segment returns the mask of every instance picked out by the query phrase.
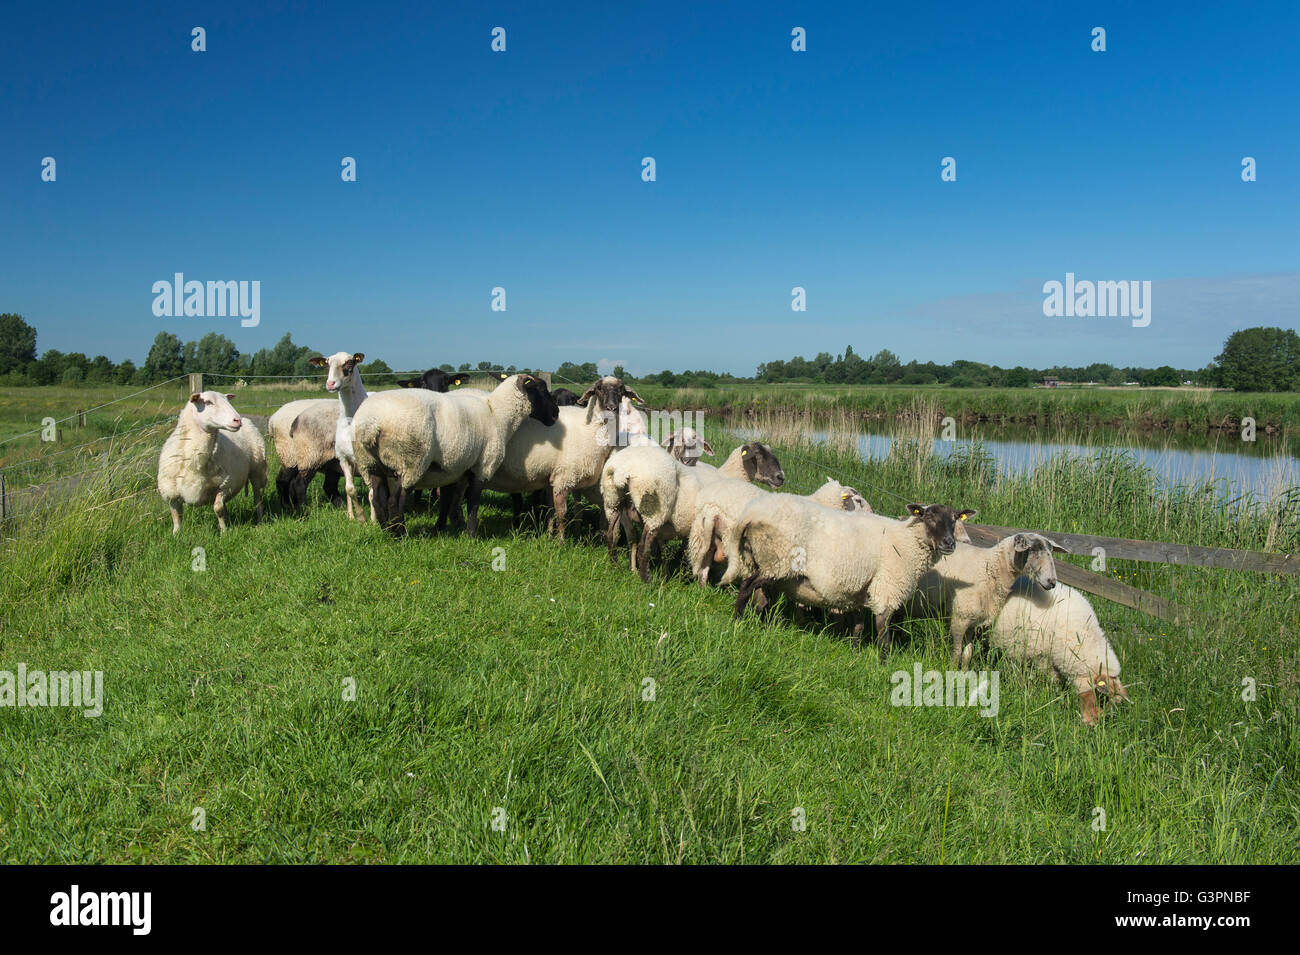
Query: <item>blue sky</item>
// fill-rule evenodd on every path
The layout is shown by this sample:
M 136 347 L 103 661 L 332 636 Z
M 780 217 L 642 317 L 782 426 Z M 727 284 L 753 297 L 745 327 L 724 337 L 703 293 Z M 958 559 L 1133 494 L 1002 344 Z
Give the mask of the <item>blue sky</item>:
M 549 368 L 564 360 L 620 361 L 636 372 L 703 367 L 749 375 L 763 359 L 888 348 L 907 360 L 1203 366 L 1234 327 L 1296 324 L 1300 292 L 1299 5 L 978 4 L 649 3 L 595 4 L 344 5 L 11 6 L 0 42 L 0 311 L 18 311 L 39 329 L 39 347 L 141 360 L 159 329 L 193 340 L 215 329 L 251 352 L 288 333 L 319 350 L 360 350 L 403 369 L 481 360 Z M 1042 284 L 1069 271 L 1081 279 L 1153 281 L 1152 323 L 1143 329 L 1117 318 L 1044 318 Z M 234 318 L 155 318 L 151 285 L 180 271 L 189 279 L 261 281 L 261 325 L 246 329 Z M 1257 158 L 1258 182 L 1241 182 L 1241 157 Z M 341 157 L 357 158 L 357 182 L 340 181 Z M 791 287 L 807 288 L 807 312 L 791 312 Z M 191 27 L 207 29 L 207 52 L 191 52 Z M 657 182 L 641 181 L 641 157 L 656 157 Z M 42 157 L 57 159 L 57 182 L 40 181 Z M 940 181 L 942 157 L 957 159 L 957 182 Z M 490 51 L 492 27 L 506 28 L 507 52 Z M 1107 29 L 1107 52 L 1090 50 L 1092 27 Z M 790 50 L 794 26 L 807 29 L 807 52 Z M 493 287 L 506 288 L 507 312 L 490 310 Z

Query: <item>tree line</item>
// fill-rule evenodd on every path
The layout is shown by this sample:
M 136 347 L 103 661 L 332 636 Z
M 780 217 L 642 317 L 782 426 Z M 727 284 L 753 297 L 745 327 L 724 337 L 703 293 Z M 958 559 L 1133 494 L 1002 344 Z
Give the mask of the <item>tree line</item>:
M 905 364 L 888 349 L 866 359 L 848 346 L 839 356 L 824 352 L 809 360 L 801 356 L 760 363 L 752 379 L 705 370 L 663 371 L 635 378 L 620 366 L 611 372 L 624 380 L 674 387 L 714 387 L 725 382 L 942 385 L 950 387 L 1029 387 L 1049 377 L 1065 382 L 1111 385 L 1176 386 L 1184 383 L 1246 391 L 1300 391 L 1300 338 L 1294 329 L 1258 327 L 1232 332 L 1218 357 L 1201 369 L 1122 367 L 1099 363 L 1076 367 L 1010 368 L 963 360 L 945 364 L 912 360 Z M 319 374 L 307 361 L 322 352 L 293 342 L 287 333 L 272 347 L 244 355 L 230 338 L 214 332 L 186 343 L 170 332 L 159 332 L 141 366 L 129 359 L 116 364 L 105 356 L 47 349 L 37 357 L 37 331 L 18 314 L 0 314 L 0 386 L 90 383 L 148 385 L 193 372 L 241 377 L 312 376 Z M 560 384 L 587 383 L 600 376 L 595 362 L 565 362 L 553 371 Z M 475 365 L 443 363 L 439 367 L 448 372 L 501 371 L 503 366 L 482 360 Z M 381 381 L 394 371 L 380 358 L 361 364 L 362 374 Z M 505 372 L 539 371 L 507 365 Z

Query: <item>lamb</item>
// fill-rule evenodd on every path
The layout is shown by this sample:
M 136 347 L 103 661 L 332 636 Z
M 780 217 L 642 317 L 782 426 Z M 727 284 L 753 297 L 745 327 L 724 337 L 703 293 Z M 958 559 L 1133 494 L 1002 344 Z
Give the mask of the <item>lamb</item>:
M 227 502 L 248 486 L 256 501 L 256 521 L 262 520 L 262 492 L 267 482 L 267 463 L 264 441 L 256 426 L 244 420 L 229 402 L 235 395 L 223 395 L 212 390 L 191 395 L 178 417 L 177 425 L 165 443 L 160 454 L 157 482 L 159 493 L 169 504 L 173 521 L 173 535 L 179 535 L 183 506 L 212 503 L 222 534 L 227 528 Z
M 1044 672 L 1054 673 L 1067 685 L 1072 682 L 1079 695 L 1082 719 L 1088 725 L 1095 725 L 1100 717 L 1097 692 L 1129 701 L 1128 691 L 1119 679 L 1120 663 L 1090 603 L 1082 593 L 1062 583 L 1048 591 L 1026 578 L 1020 578 L 988 634 L 989 644 L 1014 658 L 1033 663 Z
M 333 444 L 335 456 L 343 473 L 348 517 L 352 519 L 360 515 L 359 510 L 354 510 L 355 485 L 354 476 L 358 469 L 352 446 L 352 422 L 359 407 L 368 397 L 358 365 L 364 360 L 364 353 L 339 352 L 329 357 L 317 356 L 308 360 L 310 365 L 328 368 L 326 389 L 339 395 L 339 412 L 336 423 Z
M 325 491 L 328 498 L 340 506 L 344 503 L 337 487 L 343 474 L 334 453 L 334 440 L 339 412 L 339 401 L 332 399 L 301 399 L 286 403 L 270 416 L 267 427 L 276 448 L 281 465 L 276 478 L 276 486 L 281 505 L 287 509 L 305 505 L 306 488 L 318 471 L 325 473 Z
M 626 532 L 631 543 L 631 510 L 644 522 L 640 543 L 631 552 L 632 567 L 648 582 L 650 549 L 657 541 L 688 538 L 696 512 L 696 501 L 702 487 L 715 480 L 732 476 L 759 482 L 775 488 L 784 484 L 784 473 L 771 449 L 758 442 L 750 442 L 735 449 L 721 468 L 704 471 L 685 465 L 662 448 L 651 445 L 624 449 L 610 457 L 601 474 L 601 489 L 607 523 L 606 540 L 611 559 L 617 561 L 615 550 L 621 530 Z
M 840 513 L 806 499 L 791 495 L 765 495 L 752 500 L 725 535 L 724 551 L 728 567 L 720 582 L 726 584 L 745 574 L 735 605 L 736 616 L 741 616 L 755 590 L 762 590 L 764 604 L 769 590 L 786 594 L 790 599 L 807 605 L 842 610 L 872 609 L 882 662 L 887 657 L 891 641 L 890 628 L 893 617 L 913 593 L 921 577 L 943 555 L 953 553 L 958 535 L 968 538 L 960 524 L 976 514 L 971 508 L 958 511 L 947 505 L 908 504 L 908 519 L 900 521 L 874 514 Z
M 764 493 L 757 485 L 733 479 L 721 479 L 706 484 L 697 497 L 696 516 L 691 528 L 687 551 L 692 572 L 701 586 L 706 588 L 712 567 L 725 561 L 723 542 L 726 528 L 741 514 L 750 501 Z M 819 504 L 837 510 L 870 512 L 870 507 L 856 490 L 828 477 L 826 483 L 806 497 Z
M 616 447 L 628 411 L 640 421 L 630 402 L 641 402 L 640 396 L 616 377 L 604 376 L 580 395 L 577 405 L 560 407 L 554 424 L 547 426 L 532 420 L 524 421 L 510 440 L 500 466 L 486 486 L 492 489 L 517 494 L 549 488 L 555 508 L 554 530 L 560 542 L 564 543 L 568 494 L 598 485 L 604 464 Z
M 479 500 L 484 483 L 492 479 L 504 458 L 510 440 L 526 418 L 532 417 L 547 426 L 555 422 L 559 412 L 543 380 L 532 375 L 512 375 L 485 396 L 461 392 L 442 394 L 415 389 L 379 392 L 361 405 L 353 421 L 353 452 L 370 488 L 371 503 L 377 518 L 396 536 L 405 535 L 405 508 L 408 495 L 414 487 L 443 487 L 463 481 L 467 487 L 468 535 L 477 534 Z M 453 495 L 443 494 L 437 529 L 444 527 Z
M 948 620 L 952 646 L 952 662 L 955 667 L 969 661 L 969 641 L 978 632 L 992 625 L 1006 603 L 1018 577 L 1027 576 L 1046 591 L 1058 584 L 1052 552 L 1065 550 L 1048 539 L 1034 533 L 1017 533 L 1004 538 L 989 549 L 970 544 L 959 544 L 954 552 L 941 558 L 921 579 L 909 604 L 909 614 L 915 617 L 942 616 Z

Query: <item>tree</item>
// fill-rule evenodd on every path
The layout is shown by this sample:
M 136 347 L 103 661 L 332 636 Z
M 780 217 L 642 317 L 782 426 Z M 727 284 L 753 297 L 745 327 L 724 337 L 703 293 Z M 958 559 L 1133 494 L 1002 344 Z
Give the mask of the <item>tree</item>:
M 1223 385 L 1238 391 L 1284 391 L 1300 389 L 1300 338 L 1295 331 L 1272 327 L 1258 327 L 1235 331 L 1225 342 L 1223 351 L 1216 360 L 1218 364 Z
M 239 370 L 239 352 L 233 341 L 227 337 L 211 331 L 201 338 L 196 345 L 194 359 L 196 367 L 192 370 L 215 375 L 237 374 Z
M 184 373 L 184 365 L 181 340 L 175 335 L 166 331 L 158 333 L 147 356 L 142 370 L 143 376 L 147 382 L 152 383 L 178 377 Z
M 0 374 L 21 370 L 29 363 L 35 361 L 37 332 L 20 315 L 12 313 L 0 314 Z

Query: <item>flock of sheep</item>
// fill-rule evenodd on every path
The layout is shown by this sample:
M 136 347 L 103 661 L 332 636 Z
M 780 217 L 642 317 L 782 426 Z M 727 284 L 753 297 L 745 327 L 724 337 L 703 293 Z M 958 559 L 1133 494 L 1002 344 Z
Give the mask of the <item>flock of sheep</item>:
M 281 464 L 276 486 L 283 506 L 300 507 L 313 475 L 324 471 L 332 498 L 342 477 L 349 518 L 364 519 L 356 478 L 365 481 L 371 519 L 399 536 L 405 533 L 405 512 L 423 488 L 438 491 L 438 530 L 450 524 L 476 534 L 480 496 L 485 488 L 512 494 L 517 517 L 525 494 L 547 493 L 554 507 L 553 532 L 563 543 L 569 494 L 579 494 L 603 507 L 609 556 L 617 563 L 620 536 L 627 535 L 631 568 L 647 581 L 660 543 L 682 539 L 691 573 L 701 586 L 737 584 L 736 616 L 752 601 L 764 615 L 782 593 L 801 616 L 814 609 L 860 636 L 870 609 L 882 661 L 887 657 L 895 616 L 940 617 L 949 625 L 954 666 L 968 666 L 977 635 L 1011 657 L 1026 660 L 1076 688 L 1085 723 L 1099 720 L 1098 695 L 1128 698 L 1115 654 L 1084 594 L 1056 582 L 1052 542 L 1037 534 L 1017 532 L 988 549 L 973 545 L 963 525 L 976 511 L 910 503 L 900 520 L 876 514 L 860 493 L 831 479 L 809 496 L 764 491 L 785 484 L 785 474 L 771 448 L 755 440 L 741 445 L 718 467 L 698 460 L 713 449 L 691 428 L 681 428 L 657 443 L 651 438 L 638 394 L 616 377 L 604 376 L 579 396 L 530 374 L 504 375 L 492 392 L 460 386 L 467 377 L 432 370 L 394 390 L 367 393 L 357 366 L 365 356 L 342 352 L 311 361 L 326 370 L 326 389 L 339 398 L 290 401 L 267 421 Z M 212 505 L 222 531 L 226 530 L 228 500 L 250 486 L 260 521 L 268 464 L 263 437 L 230 403 L 232 396 L 209 391 L 191 395 L 159 457 L 158 489 L 171 508 L 174 534 L 179 533 L 184 505 Z

